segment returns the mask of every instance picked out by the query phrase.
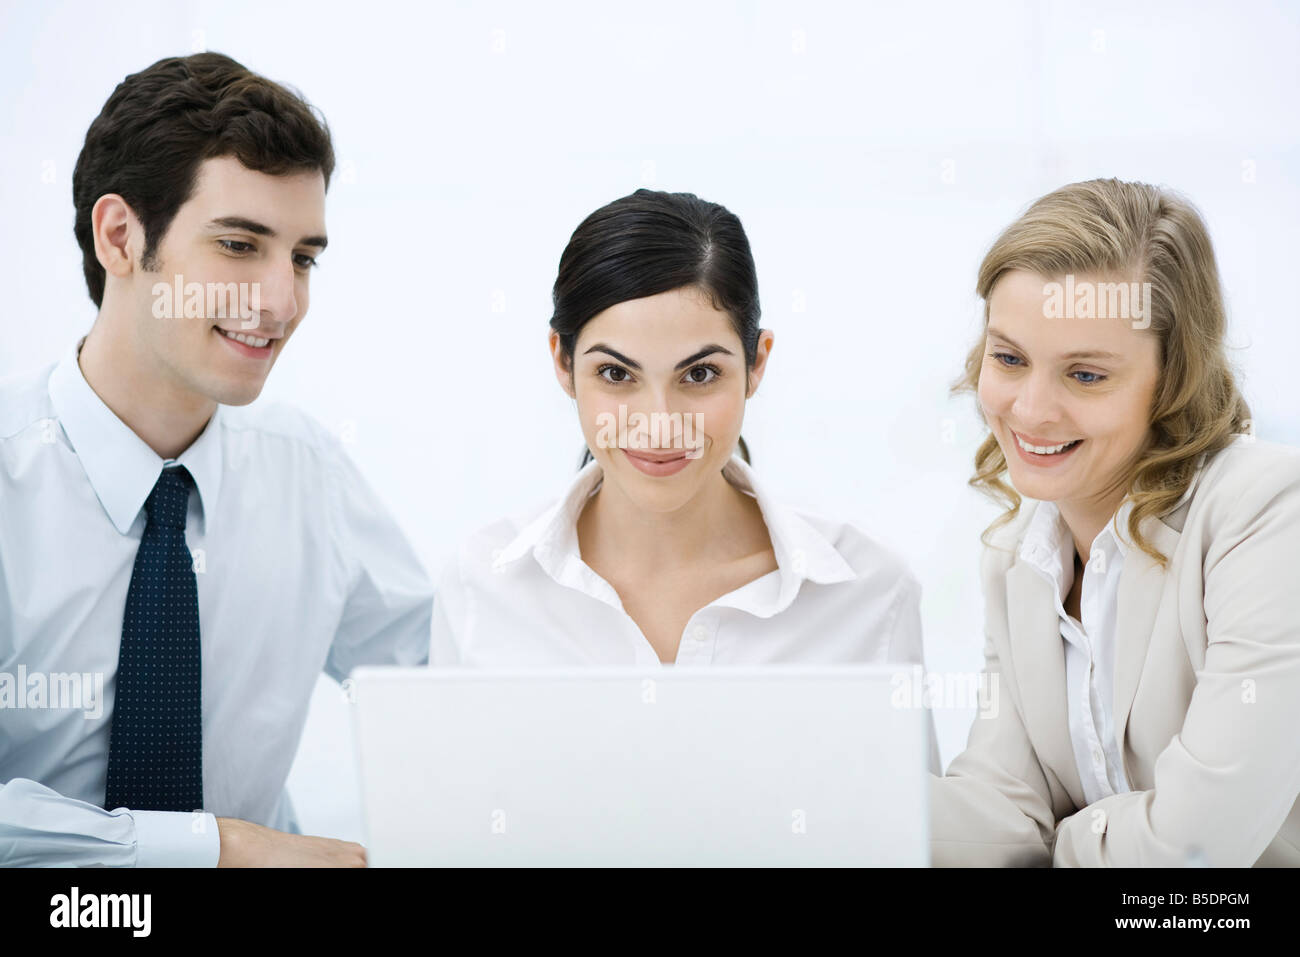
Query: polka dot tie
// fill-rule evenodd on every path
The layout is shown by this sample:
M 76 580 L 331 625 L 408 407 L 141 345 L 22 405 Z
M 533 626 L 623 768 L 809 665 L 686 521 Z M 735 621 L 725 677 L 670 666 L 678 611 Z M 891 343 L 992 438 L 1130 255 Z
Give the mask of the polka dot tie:
M 119 656 L 110 740 L 105 809 L 124 807 L 140 810 L 192 811 L 203 808 L 200 632 L 196 580 L 184 533 L 192 478 L 184 466 L 165 467 L 145 504 L 147 520 L 129 584 Z

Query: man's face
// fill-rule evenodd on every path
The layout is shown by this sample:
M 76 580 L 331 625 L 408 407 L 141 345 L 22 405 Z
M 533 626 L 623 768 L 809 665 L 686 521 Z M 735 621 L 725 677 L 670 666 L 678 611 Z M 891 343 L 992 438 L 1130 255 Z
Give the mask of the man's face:
M 243 405 L 257 398 L 274 363 L 308 309 L 310 270 L 325 245 L 324 178 L 318 170 L 275 176 L 249 170 L 232 156 L 206 160 L 199 168 L 194 194 L 179 210 L 158 246 L 149 271 L 142 270 L 132 277 L 136 336 L 141 352 L 155 363 L 158 372 L 186 390 L 224 404 Z M 177 275 L 182 295 L 177 296 Z

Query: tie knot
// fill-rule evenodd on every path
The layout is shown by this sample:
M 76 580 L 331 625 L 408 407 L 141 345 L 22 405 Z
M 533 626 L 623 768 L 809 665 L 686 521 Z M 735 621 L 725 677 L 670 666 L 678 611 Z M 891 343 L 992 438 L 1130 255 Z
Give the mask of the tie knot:
M 160 475 L 145 504 L 148 522 L 174 528 L 184 529 L 186 524 L 189 492 L 193 483 L 187 468 L 178 465 L 165 468 Z

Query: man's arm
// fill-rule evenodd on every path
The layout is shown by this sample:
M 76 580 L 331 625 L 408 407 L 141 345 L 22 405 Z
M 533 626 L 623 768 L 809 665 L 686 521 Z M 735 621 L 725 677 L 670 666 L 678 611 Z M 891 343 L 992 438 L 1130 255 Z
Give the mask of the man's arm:
M 64 796 L 30 779 L 16 778 L 0 786 L 0 866 L 208 867 L 217 865 L 220 852 L 218 824 L 215 816 L 201 812 L 134 811 L 123 807 L 109 811 L 94 805 Z
M 143 811 L 120 808 L 108 811 L 89 803 L 66 797 L 32 780 L 16 778 L 0 786 L 0 867 L 228 867 L 251 866 L 305 867 L 365 867 L 365 849 L 352 842 L 287 834 L 249 822 L 200 812 Z
M 347 585 L 341 614 L 323 670 L 337 681 L 343 682 L 358 664 L 422 665 L 428 662 L 433 593 L 426 571 L 398 526 L 335 438 L 326 434 L 322 438 L 327 444 L 324 466 L 332 470 L 326 520 L 330 523 L 333 546 L 347 569 Z M 223 818 L 217 820 L 221 841 L 220 867 L 259 866 L 288 867 L 315 866 L 366 866 L 365 848 L 353 842 L 287 833 L 240 820 Z
M 428 660 L 432 620 L 433 588 L 427 573 L 399 526 L 371 489 L 341 445 L 335 444 L 332 459 L 335 471 L 334 480 L 333 524 L 335 545 L 348 567 L 348 592 L 324 671 L 341 683 L 358 664 L 424 665 Z
M 290 834 L 238 819 L 220 818 L 217 822 L 220 834 L 220 857 L 217 867 L 365 867 L 367 862 L 364 848 L 359 844 L 327 838 Z

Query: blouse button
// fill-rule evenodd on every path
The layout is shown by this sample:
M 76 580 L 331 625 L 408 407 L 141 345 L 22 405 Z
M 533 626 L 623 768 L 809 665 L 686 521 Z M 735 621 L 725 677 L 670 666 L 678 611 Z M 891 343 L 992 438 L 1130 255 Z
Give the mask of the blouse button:
M 692 631 L 692 637 L 697 641 L 703 642 L 708 639 L 708 629 L 702 625 L 696 625 Z

